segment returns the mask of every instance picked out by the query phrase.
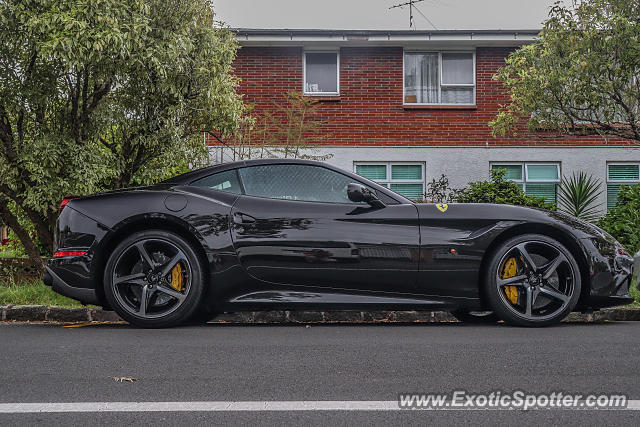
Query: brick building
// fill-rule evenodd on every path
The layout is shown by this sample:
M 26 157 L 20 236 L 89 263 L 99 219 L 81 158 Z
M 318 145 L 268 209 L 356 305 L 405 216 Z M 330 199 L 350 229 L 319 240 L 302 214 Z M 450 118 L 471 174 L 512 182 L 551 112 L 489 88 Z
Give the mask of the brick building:
M 298 90 L 320 102 L 317 119 L 322 121 L 327 138 L 322 151 L 334 155 L 328 162 L 378 181 L 411 198 L 420 199 L 431 179 L 446 173 L 453 187 L 461 187 L 474 180 L 487 179 L 491 168 L 501 167 L 529 193 L 555 199 L 559 181 L 575 171 L 587 171 L 607 184 L 601 202 L 610 205 L 614 202 L 620 184 L 640 181 L 640 151 L 623 140 L 596 136 L 574 137 L 527 132 L 524 128 L 515 136 L 493 138 L 488 123 L 508 99 L 502 85 L 491 79 L 508 54 L 519 46 L 532 42 L 537 30 L 421 31 L 362 31 L 237 29 L 236 34 L 241 46 L 235 64 L 235 72 L 241 80 L 240 90 L 246 103 L 254 104 L 258 113 L 271 110 L 285 102 L 289 91 Z M 225 159 L 224 148 L 216 148 L 216 159 Z

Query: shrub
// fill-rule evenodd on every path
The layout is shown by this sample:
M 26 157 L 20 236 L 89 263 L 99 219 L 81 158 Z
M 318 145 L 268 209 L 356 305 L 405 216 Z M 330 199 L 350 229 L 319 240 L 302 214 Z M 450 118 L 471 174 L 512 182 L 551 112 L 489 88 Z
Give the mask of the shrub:
M 629 186 L 622 186 L 620 190 L 616 204 L 604 217 L 600 219 L 598 225 L 617 239 L 632 255 L 640 249 L 640 184 Z
M 544 198 L 525 194 L 524 192 L 515 182 L 505 178 L 505 170 L 500 169 L 491 171 L 491 177 L 490 181 L 480 181 L 470 183 L 468 187 L 453 191 L 450 197 L 451 202 L 466 203 L 489 203 L 506 204 L 541 208 L 555 210 L 555 203 L 549 202 Z
M 446 175 L 442 174 L 438 180 L 434 179 L 428 184 L 427 189 L 425 196 L 424 201 L 430 203 L 443 203 L 449 201 L 451 193 L 456 190 L 454 190 L 449 187 L 449 181 Z
M 558 209 L 571 215 L 589 222 L 596 222 L 600 216 L 600 208 L 602 204 L 598 203 L 598 199 L 602 193 L 601 186 L 601 181 L 592 177 L 584 172 L 575 173 L 570 177 L 565 177 L 559 188 L 558 197 Z

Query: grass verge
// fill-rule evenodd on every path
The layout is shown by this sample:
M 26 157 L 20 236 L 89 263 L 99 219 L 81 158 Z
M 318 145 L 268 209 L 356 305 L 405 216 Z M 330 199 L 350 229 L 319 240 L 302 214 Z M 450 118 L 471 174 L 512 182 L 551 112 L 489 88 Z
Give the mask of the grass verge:
M 635 284 L 637 282 L 636 281 L 634 280 L 631 286 L 630 290 L 630 294 L 634 299 L 635 301 L 631 304 L 630 304 L 626 307 L 640 308 L 640 289 L 639 291 Z
M 65 307 L 71 308 L 84 307 L 81 303 L 58 294 L 53 291 L 39 279 L 26 279 L 19 281 L 15 281 L 5 278 L 0 278 L 0 305 L 14 304 L 15 305 L 41 305 Z

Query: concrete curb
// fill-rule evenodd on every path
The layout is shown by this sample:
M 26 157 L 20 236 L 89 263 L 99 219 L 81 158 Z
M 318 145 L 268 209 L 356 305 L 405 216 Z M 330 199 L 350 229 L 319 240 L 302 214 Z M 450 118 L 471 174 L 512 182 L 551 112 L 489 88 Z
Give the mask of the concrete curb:
M 444 323 L 457 321 L 450 313 L 441 311 L 332 311 L 328 312 L 316 311 L 266 311 L 264 312 L 247 312 L 225 313 L 216 317 L 209 323 L 230 324 L 333 324 L 337 323 L 350 324 L 408 323 Z M 0 321 L 29 322 L 113 322 L 122 321 L 115 312 L 103 310 L 99 308 L 69 308 L 33 305 L 5 305 L 0 307 Z M 613 308 L 590 313 L 571 313 L 564 322 L 597 323 L 608 321 L 640 321 L 640 308 Z

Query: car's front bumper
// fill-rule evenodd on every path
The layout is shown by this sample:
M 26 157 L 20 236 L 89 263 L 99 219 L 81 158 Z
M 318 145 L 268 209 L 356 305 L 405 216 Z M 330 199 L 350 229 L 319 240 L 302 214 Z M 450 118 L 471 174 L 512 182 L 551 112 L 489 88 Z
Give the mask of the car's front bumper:
M 634 260 L 624 252 L 618 252 L 616 247 L 596 247 L 592 239 L 582 239 L 589 264 L 589 276 L 588 281 L 583 279 L 583 283 L 589 283 L 589 292 L 584 294 L 584 297 L 579 304 L 579 309 L 598 309 L 608 307 L 624 305 L 634 302 L 633 297 L 629 294 L 634 268 Z

